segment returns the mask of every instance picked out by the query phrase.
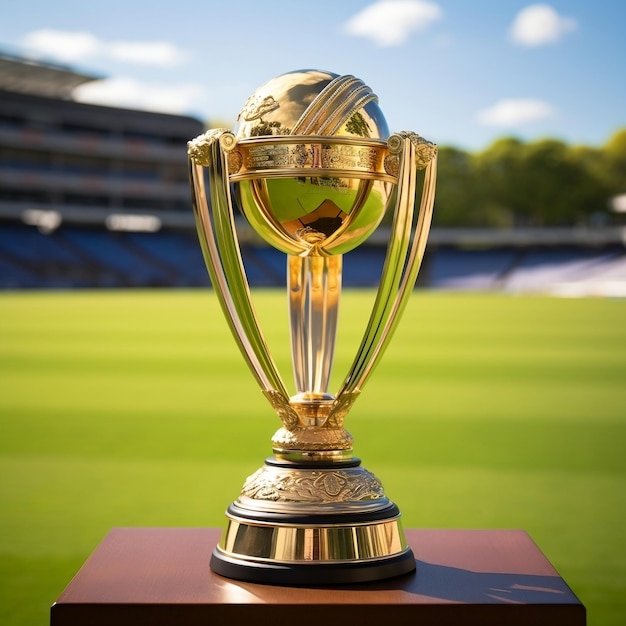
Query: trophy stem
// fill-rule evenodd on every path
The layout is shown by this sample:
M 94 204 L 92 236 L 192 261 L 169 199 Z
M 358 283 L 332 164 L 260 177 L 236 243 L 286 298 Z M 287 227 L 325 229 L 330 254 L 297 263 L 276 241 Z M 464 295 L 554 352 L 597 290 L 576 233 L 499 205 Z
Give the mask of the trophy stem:
M 337 329 L 339 300 L 341 288 L 342 255 L 328 256 L 288 256 L 288 288 L 289 298 L 292 356 L 295 384 L 299 398 L 307 400 L 328 400 L 333 398 L 328 393 Z

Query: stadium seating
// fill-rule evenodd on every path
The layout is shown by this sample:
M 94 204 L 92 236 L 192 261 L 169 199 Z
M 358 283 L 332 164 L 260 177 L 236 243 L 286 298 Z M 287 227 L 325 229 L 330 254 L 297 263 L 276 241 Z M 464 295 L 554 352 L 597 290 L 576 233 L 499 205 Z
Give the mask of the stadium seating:
M 34 227 L 14 222 L 4 222 L 0 228 L 0 289 L 164 287 L 205 287 L 210 285 L 196 234 L 189 231 L 165 230 L 155 233 L 133 232 L 112 232 L 104 229 L 62 225 L 58 230 L 45 234 Z M 626 295 L 626 251 L 622 245 L 594 248 L 578 246 L 476 248 L 432 247 L 427 250 L 418 284 L 438 289 L 501 290 L 511 292 L 562 293 L 601 293 L 607 290 L 612 294 Z M 279 287 L 285 284 L 286 264 L 284 255 L 267 246 L 244 244 L 242 254 L 248 279 L 252 287 Z M 344 257 L 343 281 L 344 287 L 373 288 L 378 284 L 386 250 L 379 246 L 361 246 Z
M 498 282 L 514 264 L 519 254 L 515 249 L 503 249 L 469 250 L 442 248 L 431 255 L 429 267 L 429 285 L 441 288 L 470 289 L 492 289 L 498 287 Z
M 204 286 L 209 284 L 208 278 L 197 237 L 194 233 L 165 231 L 157 234 L 149 233 L 125 233 L 123 236 L 132 247 L 145 258 L 149 259 L 154 265 L 164 268 L 168 278 L 167 284 L 179 287 Z
M 588 283 L 599 279 L 611 264 L 616 264 L 616 269 L 623 266 L 617 261 L 626 259 L 623 248 L 613 248 L 598 250 L 567 247 L 554 249 L 534 250 L 527 252 L 514 269 L 506 278 L 502 286 L 508 291 L 515 292 L 542 292 L 551 291 L 563 284 L 582 283 Z M 622 273 L 622 278 L 626 281 L 626 273 Z

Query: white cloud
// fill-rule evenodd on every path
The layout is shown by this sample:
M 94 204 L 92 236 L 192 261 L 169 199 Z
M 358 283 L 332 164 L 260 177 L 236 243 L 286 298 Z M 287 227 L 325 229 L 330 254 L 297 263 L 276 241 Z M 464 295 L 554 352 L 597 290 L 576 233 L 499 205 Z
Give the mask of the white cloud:
M 479 112 L 476 116 L 477 121 L 483 125 L 489 126 L 514 127 L 533 122 L 553 116 L 555 112 L 552 106 L 547 103 L 540 100 L 530 99 L 504 99 L 499 101 L 492 106 Z
M 381 47 L 401 45 L 408 39 L 413 32 L 423 30 L 442 17 L 442 10 L 437 4 L 423 0 L 380 0 L 365 8 L 348 20 L 345 26 L 345 31 L 350 35 L 368 38 Z
M 169 42 L 113 42 L 107 45 L 107 52 L 109 57 L 114 60 L 141 65 L 163 67 L 174 67 L 179 65 L 184 62 L 185 56 L 175 45 Z
M 74 90 L 73 97 L 80 102 L 144 110 L 181 114 L 187 113 L 195 108 L 202 100 L 206 96 L 204 87 L 198 84 L 191 83 L 177 84 L 145 83 L 132 78 L 124 77 L 118 77 L 85 83 Z
M 54 59 L 65 62 L 83 62 L 87 60 L 107 60 L 138 65 L 166 68 L 177 66 L 185 61 L 186 55 L 173 44 L 165 41 L 105 41 L 88 32 L 78 32 L 44 29 L 29 33 L 23 38 L 21 43 L 27 52 L 35 56 Z
M 27 34 L 22 40 L 22 45 L 29 51 L 39 56 L 50 57 L 61 61 L 70 62 L 85 58 L 98 56 L 101 52 L 102 44 L 95 36 L 87 32 L 66 32 L 47 29 L 42 29 Z
M 559 15 L 551 6 L 542 4 L 526 6 L 516 16 L 511 27 L 510 34 L 513 41 L 521 46 L 534 47 L 558 42 L 566 34 L 577 28 L 577 22 L 572 18 Z

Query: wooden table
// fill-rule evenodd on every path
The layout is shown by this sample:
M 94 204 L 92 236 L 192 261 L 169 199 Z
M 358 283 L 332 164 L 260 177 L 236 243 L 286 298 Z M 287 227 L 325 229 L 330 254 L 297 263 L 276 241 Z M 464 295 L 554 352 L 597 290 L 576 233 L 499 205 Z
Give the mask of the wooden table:
M 345 586 L 306 588 L 273 586 L 233 581 L 212 573 L 208 566 L 211 553 L 219 537 L 219 529 L 181 528 L 115 528 L 109 533 L 63 592 L 51 609 L 51 626 L 116 626 L 231 625 L 302 626 L 428 624 L 446 625 L 477 624 L 481 626 L 552 625 L 583 625 L 587 622 L 585 608 L 526 533 L 519 530 L 409 530 L 405 533 L 417 559 L 417 573 L 379 582 Z

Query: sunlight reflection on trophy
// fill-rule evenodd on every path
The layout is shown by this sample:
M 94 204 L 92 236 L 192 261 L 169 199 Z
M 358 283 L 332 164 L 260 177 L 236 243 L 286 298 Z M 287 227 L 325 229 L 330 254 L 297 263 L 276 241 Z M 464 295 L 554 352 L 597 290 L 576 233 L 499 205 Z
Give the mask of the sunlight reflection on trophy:
M 286 73 L 262 85 L 244 104 L 234 131 L 214 129 L 189 142 L 189 160 L 195 215 L 201 246 L 215 292 L 240 350 L 265 395 L 283 423 L 272 439 L 273 455 L 245 483 L 238 498 L 227 508 L 227 524 L 210 562 L 212 570 L 229 578 L 263 583 L 309 585 L 351 583 L 387 578 L 414 571 L 416 561 L 404 538 L 398 507 L 386 497 L 381 483 L 353 456 L 351 435 L 344 429 L 344 420 L 387 345 L 414 286 L 426 244 L 432 214 L 436 176 L 436 146 L 409 131 L 390 135 L 376 95 L 358 78 L 313 69 Z M 287 255 L 287 284 L 295 394 L 289 394 L 269 352 L 254 311 L 236 232 L 234 206 L 238 207 L 258 236 Z M 387 211 L 393 214 L 385 261 L 369 320 L 354 361 L 336 395 L 329 392 L 341 290 L 342 256 L 365 241 L 377 227 Z

